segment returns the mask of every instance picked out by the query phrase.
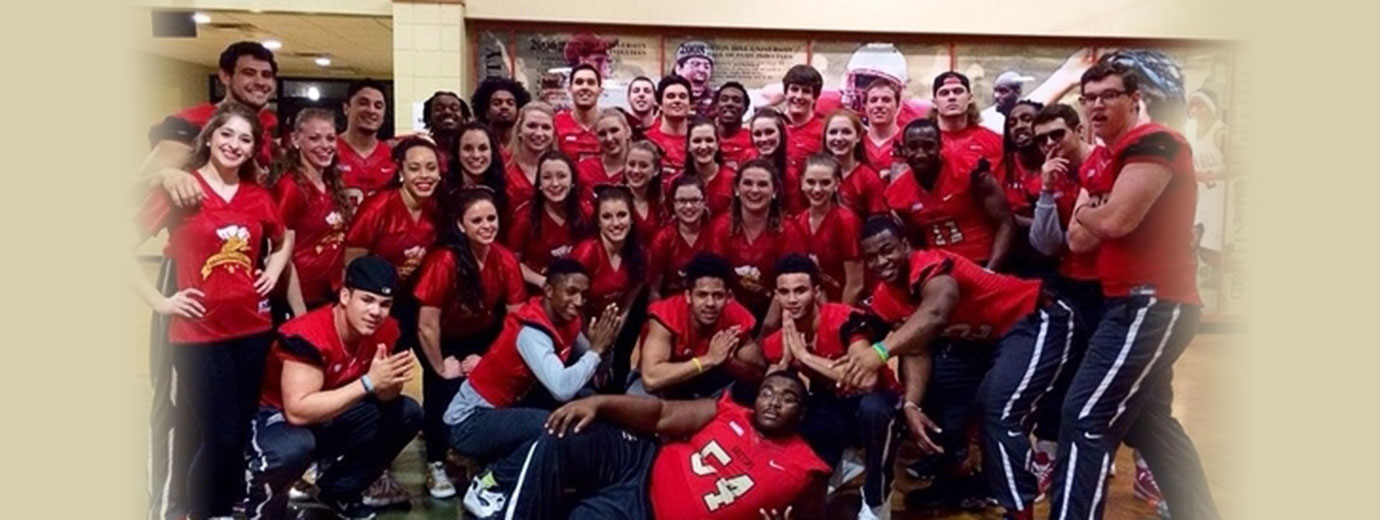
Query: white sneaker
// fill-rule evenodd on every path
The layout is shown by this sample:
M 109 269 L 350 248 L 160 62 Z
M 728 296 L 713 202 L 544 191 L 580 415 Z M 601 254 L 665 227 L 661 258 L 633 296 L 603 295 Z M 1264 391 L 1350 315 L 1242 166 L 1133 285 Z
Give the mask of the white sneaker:
M 445 499 L 455 496 L 457 492 L 448 475 L 445 469 L 444 462 L 437 462 L 429 463 L 426 479 L 426 484 L 429 494 L 433 497 L 439 499 Z
M 487 472 L 481 475 L 476 475 L 472 480 L 462 501 L 464 508 L 477 518 L 483 519 L 492 517 L 502 512 L 506 505 L 506 495 L 492 489 L 496 486 L 491 473 Z
M 1037 477 L 1037 492 L 1036 503 L 1044 501 L 1051 486 L 1057 457 L 1058 444 L 1054 442 L 1045 440 L 1036 440 L 1030 462 L 1030 471 Z
M 865 472 L 865 466 L 862 459 L 860 451 L 852 448 L 847 448 L 843 453 L 839 463 L 832 474 L 828 484 L 827 494 L 831 494 Z
M 886 500 L 880 506 L 873 508 L 867 506 L 866 502 L 863 502 L 857 516 L 858 520 L 890 520 L 891 516 L 890 500 Z

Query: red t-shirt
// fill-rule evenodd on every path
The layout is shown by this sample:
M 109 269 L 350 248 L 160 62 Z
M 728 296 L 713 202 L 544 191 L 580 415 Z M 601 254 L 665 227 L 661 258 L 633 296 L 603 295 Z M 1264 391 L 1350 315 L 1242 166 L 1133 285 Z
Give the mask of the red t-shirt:
M 958 155 L 979 156 L 987 159 L 991 165 L 991 171 L 997 180 L 1005 178 L 1005 166 L 1003 162 L 1003 155 L 1004 143 L 1001 135 L 980 125 L 969 125 L 962 130 L 941 133 L 942 152 L 946 156 Z
M 839 189 L 839 193 L 842 203 L 861 217 L 884 213 L 888 211 L 885 193 L 887 186 L 875 169 L 868 165 L 860 163 L 845 177 Z
M 661 324 L 672 336 L 671 360 L 677 362 L 687 361 L 691 358 L 708 354 L 711 338 L 720 331 L 736 326 L 742 331 L 742 339 L 746 339 L 756 325 L 756 320 L 748 310 L 736 301 L 731 299 L 726 302 L 716 322 L 705 331 L 701 331 L 691 311 L 689 302 L 684 294 L 675 294 L 653 303 L 648 308 L 648 318 Z M 645 338 L 645 328 L 642 336 Z
M 726 258 L 734 268 L 738 278 L 738 299 L 747 307 L 757 313 L 765 312 L 770 303 L 774 286 L 774 268 L 778 259 L 789 253 L 805 253 L 806 235 L 792 219 L 782 217 L 780 230 L 765 229 L 750 241 L 741 229 L 734 231 L 732 214 L 726 214 L 715 218 L 708 231 L 711 238 L 709 250 Z
M 618 266 L 614 268 L 610 257 L 600 238 L 592 238 L 580 242 L 571 253 L 570 257 L 583 265 L 590 274 L 590 286 L 586 297 L 588 300 L 587 311 L 597 316 L 609 303 L 621 303 L 632 285 L 629 271 L 628 258 L 621 258 Z
M 797 215 L 794 219 L 799 228 L 808 234 L 807 251 L 819 266 L 823 287 L 831 302 L 841 302 L 846 281 L 845 262 L 854 261 L 861 262 L 860 242 L 861 222 L 852 211 L 845 207 L 836 205 L 827 212 L 817 228 L 812 231 L 810 225 L 810 212 L 806 211 Z
M 505 244 L 513 251 L 519 254 L 521 263 L 538 272 L 544 272 L 551 259 L 568 257 L 577 242 L 583 238 L 584 232 L 572 232 L 570 221 L 559 223 L 546 211 L 542 211 L 540 229 L 533 225 L 530 202 L 518 207 L 515 211 Z M 586 222 L 592 211 L 588 203 L 582 203 L 581 209 Z
M 1041 282 L 991 272 L 964 258 L 948 252 L 935 250 L 913 252 L 909 258 L 908 287 L 897 287 L 883 282 L 878 284 L 872 295 L 871 310 L 889 323 L 898 325 L 910 317 L 918 306 L 920 290 L 932 277 L 948 274 L 957 282 L 960 299 L 950 316 L 942 335 L 949 338 L 974 341 L 998 341 L 1018 322 L 1036 309 L 1041 290 Z
M 1066 232 L 1078 197 L 1082 188 L 1082 178 L 1095 169 L 1105 169 L 1111 158 L 1106 147 L 1099 146 L 1094 148 L 1076 173 L 1071 176 L 1055 176 L 1053 196 L 1062 227 Z M 1086 281 L 1097 280 L 1097 251 L 1074 253 L 1065 249 L 1060 259 L 1059 271 L 1062 276 L 1070 279 Z M 1037 180 L 1033 188 L 1037 196 L 1043 184 Z M 1030 190 L 1032 186 L 1028 184 L 1026 189 Z
M 496 408 L 511 406 L 522 398 L 537 382 L 536 377 L 523 359 L 517 347 L 517 338 L 524 327 L 532 327 L 548 335 L 552 340 L 555 353 L 562 362 L 567 361 L 581 330 L 582 320 L 577 316 L 574 320 L 557 327 L 546 314 L 542 304 L 543 298 L 539 296 L 529 299 L 521 308 L 505 317 L 503 328 L 498 337 L 469 376 L 469 381 L 476 392 L 487 402 Z
M 480 263 L 479 284 L 482 295 L 482 309 L 462 302 L 459 293 L 461 283 L 472 283 L 457 279 L 456 263 L 457 259 L 455 251 L 448 247 L 439 247 L 432 250 L 426 257 L 417 280 L 414 294 L 420 305 L 441 308 L 441 332 L 444 339 L 460 339 L 483 331 L 494 325 L 503 307 L 522 303 L 526 297 L 526 290 L 516 257 L 502 245 L 492 244 L 488 253 Z
M 858 340 L 868 339 L 860 334 L 855 334 L 844 340 L 842 327 L 853 314 L 860 311 L 851 306 L 839 303 L 822 303 L 817 310 L 817 328 L 806 335 L 808 349 L 811 353 L 831 360 L 839 358 L 847 354 L 849 345 Z M 763 341 L 762 348 L 765 358 L 772 364 L 779 362 L 784 354 L 784 348 L 781 329 L 769 334 Z M 889 367 L 883 367 L 880 375 L 882 388 L 899 389 L 898 381 Z M 832 382 L 818 375 L 812 375 L 812 379 L 817 388 L 828 388 L 832 386 Z M 796 367 L 803 368 L 800 362 L 795 362 Z
M 391 354 L 400 333 L 398 323 L 388 316 L 373 335 L 361 338 L 347 349 L 335 327 L 334 305 L 318 308 L 285 323 L 281 326 L 269 354 L 261 387 L 260 404 L 282 410 L 282 372 L 285 361 L 292 360 L 322 369 L 323 378 L 321 390 L 326 391 L 337 389 L 354 382 L 367 373 L 377 352 L 381 350 Z
M 536 188 L 533 182 L 529 180 L 517 161 L 506 162 L 505 171 L 505 179 L 509 208 L 516 208 L 525 204 L 535 197 Z
M 734 196 L 734 189 L 737 177 L 736 172 L 727 166 L 721 166 L 714 178 L 706 184 L 705 202 L 711 214 L 715 216 L 726 214 L 730 211 Z M 679 175 L 671 178 L 665 186 L 672 186 Z M 688 170 L 680 174 L 687 174 Z
M 360 190 L 359 201 L 384 188 L 396 173 L 396 165 L 392 159 L 392 148 L 380 139 L 372 152 L 366 157 L 362 156 L 345 141 L 343 137 L 338 137 L 337 144 L 338 170 L 347 189 Z
M 1110 147 L 1110 162 L 1086 170 L 1084 186 L 1094 200 L 1108 196 L 1122 170 L 1129 164 L 1150 163 L 1162 165 L 1172 171 L 1171 179 L 1137 228 L 1123 237 L 1102 241 L 1097 251 L 1097 271 L 1107 297 L 1125 297 L 1150 288 L 1158 299 L 1194 305 L 1201 305 L 1196 283 L 1197 259 L 1193 244 L 1193 219 L 1196 209 L 1197 188 L 1190 146 L 1180 134 L 1162 125 L 1148 123 L 1133 128 Z
M 973 197 L 971 172 L 977 162 L 975 157 L 945 154 L 940 172 L 933 191 L 926 191 L 915 178 L 914 174 L 908 170 L 888 187 L 885 194 L 889 207 L 899 215 L 910 230 L 911 235 L 920 237 L 924 246 L 951 251 L 977 262 L 984 262 L 991 256 L 994 229 L 984 213 L 980 201 Z
M 661 289 L 663 294 L 683 289 L 684 285 L 680 272 L 697 253 L 708 250 L 711 240 L 708 226 L 701 230 L 693 243 L 686 242 L 679 230 L 678 224 L 672 223 L 659 230 L 652 240 L 650 248 L 649 265 L 663 276 L 663 280 Z
M 284 227 L 270 192 L 257 184 L 242 181 L 229 201 L 225 200 L 210 187 L 199 173 L 192 173 L 207 196 L 198 207 L 185 210 L 174 208 L 165 190 L 152 190 L 136 221 L 141 232 L 150 237 L 166 226 L 170 232 L 164 255 L 173 259 L 176 266 L 177 287 L 181 289 L 195 288 L 205 293 L 200 299 L 205 309 L 203 317 L 195 319 L 171 315 L 168 338 L 171 343 L 202 343 L 246 336 L 269 330 L 272 326 L 267 298 L 260 296 L 254 288 L 254 282 L 262 266 L 264 237 L 280 244 L 284 239 Z
M 363 248 L 371 254 L 380 256 L 396 266 L 400 287 L 411 287 L 413 273 L 420 267 L 428 250 L 436 240 L 435 219 L 436 203 L 433 197 L 423 202 L 420 215 L 414 219 L 404 201 L 400 189 L 393 188 L 380 191 L 365 201 L 357 213 L 346 237 L 345 244 L 346 248 Z
M 663 178 L 672 178 L 682 170 L 687 159 L 686 140 L 686 134 L 671 134 L 663 132 L 658 119 L 658 123 L 644 133 L 647 139 L 657 144 L 662 150 Z
M 786 141 L 788 166 L 798 171 L 803 171 L 804 162 L 809 156 L 819 152 L 822 147 L 822 137 L 824 129 L 823 118 L 812 115 L 807 122 L 797 125 L 787 120 L 787 132 Z
M 583 198 L 592 200 L 594 196 L 594 186 L 601 184 L 622 184 L 624 180 L 623 169 L 609 174 L 604 166 L 601 156 L 596 155 L 580 161 L 577 165 L 577 174 Z
M 894 145 L 901 135 L 899 127 L 898 130 L 892 137 L 885 140 L 881 143 L 875 143 L 866 133 L 862 137 L 867 164 L 879 173 L 891 169 L 894 160 L 892 156 Z
M 590 157 L 597 157 L 600 152 L 600 144 L 593 128 L 584 126 L 575 119 L 571 111 L 563 111 L 556 114 L 553 122 L 558 149 L 573 160 L 578 162 Z
M 718 400 L 718 413 L 711 422 L 697 432 L 687 441 L 664 443 L 653 463 L 649 494 L 655 517 L 659 520 L 756 520 L 760 518 L 759 509 L 783 509 L 792 503 L 815 477 L 829 474 L 831 470 L 797 434 L 775 439 L 764 436 L 754 427 L 752 410 L 735 403 L 726 395 Z
M 730 136 L 719 134 L 719 147 L 726 166 L 735 170 L 756 155 L 755 150 L 752 145 L 750 132 L 747 128 L 743 127 Z
M 295 232 L 292 263 L 297 272 L 303 299 L 310 305 L 333 300 L 336 292 L 340 287 L 344 268 L 342 243 L 348 226 L 343 214 L 336 206 L 332 195 L 307 182 L 305 187 L 291 175 L 285 175 L 273 186 L 273 194 L 285 227 Z
M 275 113 L 264 108 L 258 112 L 258 118 L 263 130 L 255 160 L 256 164 L 262 168 L 268 168 L 275 154 L 276 145 L 274 136 L 277 134 L 278 120 Z M 200 132 L 213 116 L 217 105 L 210 103 L 204 103 L 184 109 L 171 117 L 182 120 L 196 127 Z

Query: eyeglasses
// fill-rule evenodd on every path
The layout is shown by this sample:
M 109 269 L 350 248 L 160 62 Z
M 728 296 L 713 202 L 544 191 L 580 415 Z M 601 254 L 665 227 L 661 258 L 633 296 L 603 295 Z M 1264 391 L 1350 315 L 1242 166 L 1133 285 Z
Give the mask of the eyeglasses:
M 676 198 L 672 200 L 674 204 L 680 206 L 690 206 L 699 204 L 704 202 L 705 198 Z
M 1084 105 L 1092 105 L 1099 99 L 1105 104 L 1129 93 L 1119 90 L 1111 89 L 1100 93 L 1088 95 L 1087 94 L 1078 96 L 1080 103 Z
M 1056 144 L 1064 140 L 1069 130 L 1062 128 L 1041 134 L 1037 134 L 1034 138 L 1035 143 L 1038 145 L 1042 145 L 1047 143 L 1052 144 Z

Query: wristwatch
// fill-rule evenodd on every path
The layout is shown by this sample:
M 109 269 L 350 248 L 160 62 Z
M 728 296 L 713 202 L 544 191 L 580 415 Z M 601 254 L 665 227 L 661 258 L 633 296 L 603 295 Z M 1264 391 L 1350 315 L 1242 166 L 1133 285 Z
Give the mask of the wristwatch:
M 366 374 L 367 375 L 362 376 L 360 380 L 367 393 L 371 395 L 375 393 L 375 389 L 374 385 L 370 376 Z

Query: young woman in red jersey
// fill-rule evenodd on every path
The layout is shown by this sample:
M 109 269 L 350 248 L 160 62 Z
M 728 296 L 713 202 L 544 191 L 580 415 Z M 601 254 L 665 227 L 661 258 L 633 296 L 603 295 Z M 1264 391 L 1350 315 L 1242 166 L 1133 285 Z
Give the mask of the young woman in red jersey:
M 308 310 L 338 299 L 337 291 L 343 274 L 343 242 L 353 208 L 349 200 L 343 179 L 337 168 L 337 145 L 334 114 L 324 109 L 306 108 L 295 115 L 291 143 L 273 169 L 266 184 L 271 188 L 288 236 L 294 245 L 285 288 L 286 303 L 292 315 L 301 316 Z
M 861 120 L 852 111 L 841 109 L 828 115 L 825 120 L 822 148 L 839 163 L 842 173 L 841 183 L 836 189 L 843 204 L 854 212 L 861 219 L 888 211 L 885 198 L 886 185 L 875 169 L 867 163 L 863 142 L 865 131 Z
M 778 178 L 770 162 L 763 159 L 754 159 L 745 164 L 739 173 L 735 189 L 737 195 L 730 213 L 716 217 L 708 230 L 711 240 L 709 250 L 728 259 L 735 269 L 738 279 L 735 297 L 758 317 L 765 316 L 771 303 L 773 285 L 771 272 L 777 259 L 785 253 L 805 253 L 805 236 L 796 223 L 783 214 Z
M 198 137 L 186 168 L 206 195 L 199 206 L 176 209 L 165 190 L 153 190 L 137 220 L 140 244 L 166 227 L 170 231 L 165 253 L 175 261 L 178 292 L 166 296 L 158 291 L 133 261 L 130 266 L 138 293 L 160 314 L 170 316 L 168 341 L 177 375 L 178 436 L 200 433 L 186 480 L 190 518 L 230 516 L 239 491 L 244 489 L 244 454 L 272 334 L 272 324 L 267 297 L 290 260 L 292 248 L 270 192 L 254 182 L 259 170 L 251 160 L 263 134 L 256 113 L 236 102 L 220 105 Z
M 861 221 L 853 211 L 840 203 L 840 186 L 843 182 L 842 167 L 832 156 L 818 154 L 807 159 L 802 179 L 802 190 L 809 204 L 807 209 L 794 217 L 796 223 L 809 239 L 806 248 L 809 254 L 819 267 L 821 283 L 830 302 L 854 305 L 861 299 L 864 283 L 864 275 L 859 244 Z
M 509 146 L 512 156 L 511 163 L 506 165 L 507 199 L 512 208 L 516 208 L 531 200 L 536 191 L 538 163 L 543 155 L 555 148 L 554 118 L 555 114 L 554 109 L 546 103 L 536 101 L 526 104 L 519 110 L 513 135 L 513 141 Z
M 634 142 L 629 145 L 623 182 L 631 191 L 633 198 L 632 208 L 635 225 L 646 247 L 665 222 L 664 213 L 664 195 L 663 191 L 659 148 L 650 141 L 643 140 Z
M 524 280 L 533 287 L 544 286 L 546 267 L 552 259 L 567 257 L 575 244 L 583 237 L 587 230 L 591 205 L 579 197 L 580 184 L 576 175 L 576 164 L 570 158 L 553 149 L 542 156 L 538 164 L 537 190 L 531 201 L 515 210 L 514 224 L 508 233 L 506 243 L 519 259 Z
M 774 168 L 779 180 L 777 185 L 787 187 L 783 194 L 783 209 L 786 214 L 794 214 L 805 208 L 803 196 L 799 191 L 799 173 L 789 165 L 787 151 L 787 122 L 785 116 L 771 109 L 763 109 L 756 112 L 749 123 L 752 144 L 756 152 L 755 157 L 768 160 Z
M 735 172 L 724 164 L 717 137 L 717 127 L 713 121 L 699 116 L 693 116 L 687 127 L 686 140 L 687 159 L 683 174 L 695 174 L 706 187 L 707 193 L 706 203 L 712 215 L 717 216 L 725 213 L 730 209 L 734 196 L 733 192 Z
M 507 182 L 502 151 L 497 137 L 487 125 L 476 121 L 466 123 L 460 127 L 458 141 L 459 175 L 455 178 L 447 178 L 445 184 L 448 192 L 453 194 L 446 199 L 454 202 L 454 195 L 465 188 L 486 187 L 491 191 L 492 198 L 500 219 L 505 223 L 510 222 L 508 213 L 511 208 L 507 193 Z
M 643 238 L 634 225 L 632 192 L 627 186 L 607 185 L 596 186 L 595 220 L 597 235 L 578 244 L 570 256 L 582 264 L 589 273 L 590 281 L 585 315 L 598 316 L 612 305 L 624 315 L 623 323 L 614 343 L 611 388 L 621 394 L 629 371 L 629 360 L 646 315 L 645 285 L 648 268 Z
M 616 109 L 603 109 L 599 114 L 595 122 L 594 130 L 600 144 L 600 152 L 598 156 L 586 158 L 578 163 L 580 181 L 582 185 L 582 198 L 588 200 L 593 198 L 593 186 L 601 184 L 615 184 L 623 182 L 629 149 L 628 145 L 631 134 L 631 128 L 624 113 Z
M 711 236 L 708 232 L 710 216 L 705 204 L 705 189 L 698 177 L 681 175 L 675 178 L 667 191 L 672 207 L 673 225 L 662 228 L 653 238 L 650 250 L 651 264 L 654 268 L 650 286 L 650 298 L 653 302 L 685 288 L 679 272 L 697 253 L 708 249 Z
M 477 364 L 501 329 L 503 316 L 521 306 L 527 296 L 516 256 L 496 241 L 501 228 L 493 192 L 486 187 L 460 189 L 457 193 L 454 208 L 442 226 L 436 247 L 429 253 L 419 275 L 414 294 L 420 305 L 417 328 L 420 341 L 418 356 L 423 365 L 423 397 L 428 491 L 435 498 L 448 498 L 456 492 L 445 471 L 448 431 L 442 419 L 446 408 L 466 376 Z

